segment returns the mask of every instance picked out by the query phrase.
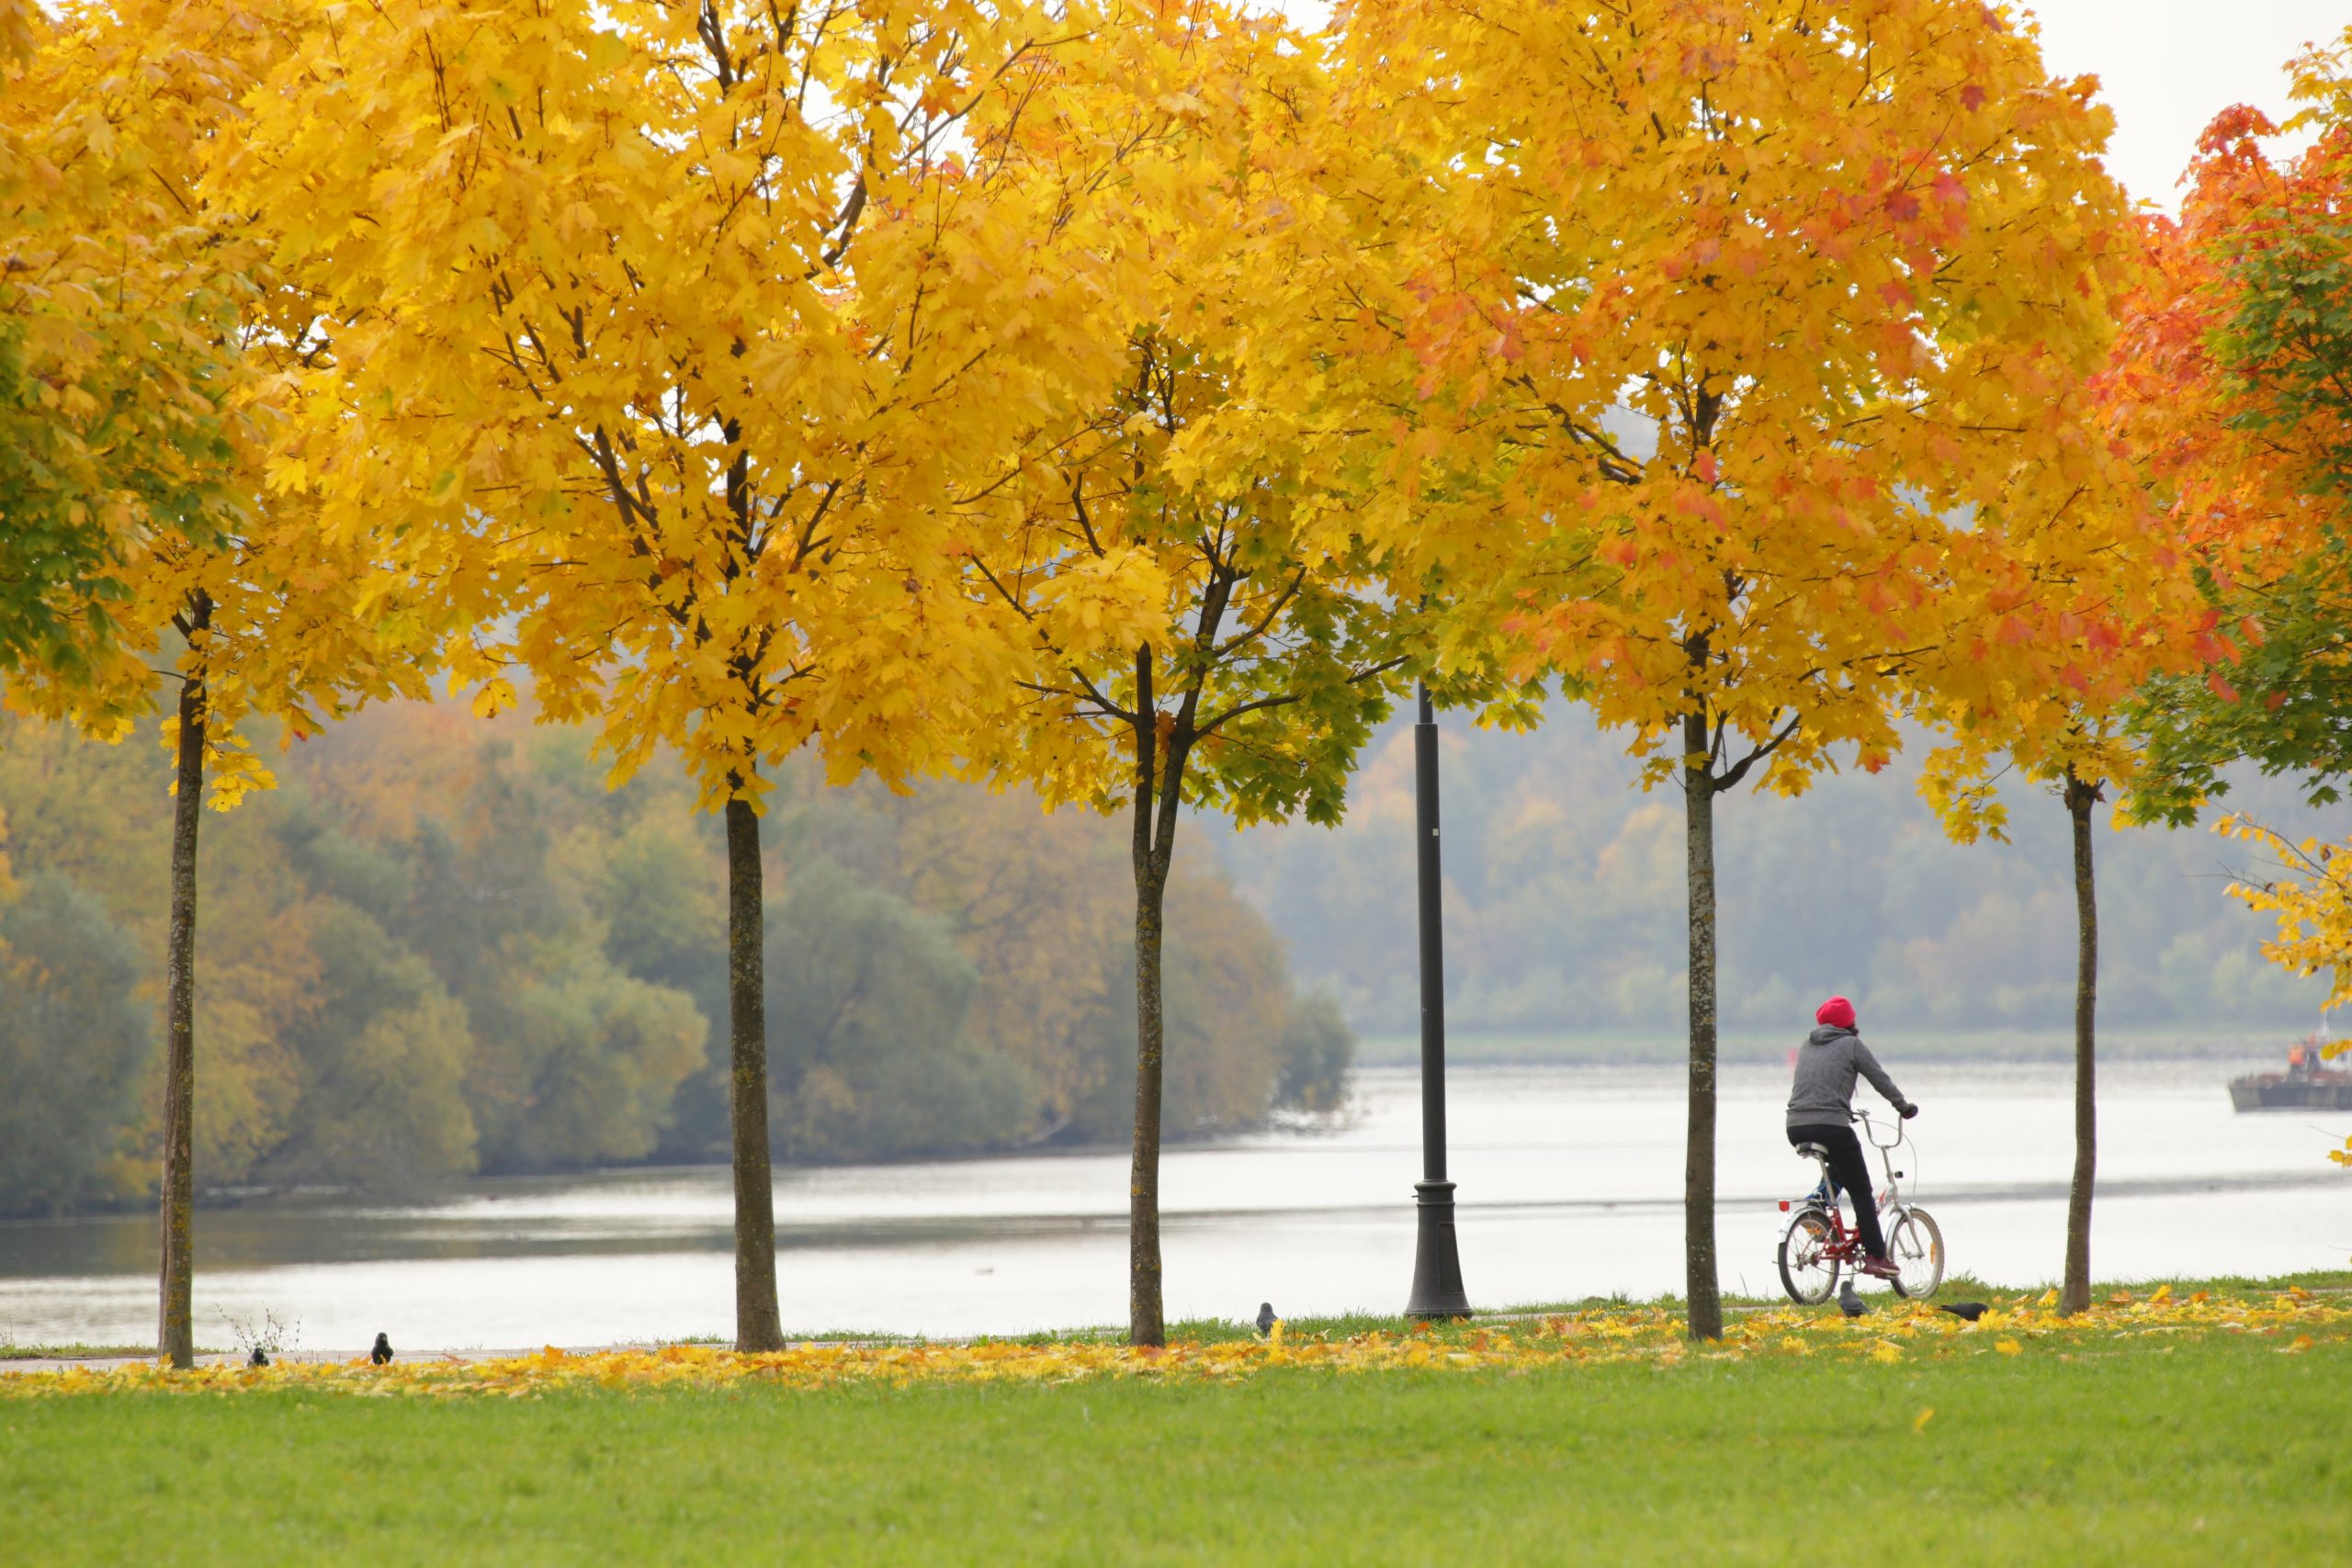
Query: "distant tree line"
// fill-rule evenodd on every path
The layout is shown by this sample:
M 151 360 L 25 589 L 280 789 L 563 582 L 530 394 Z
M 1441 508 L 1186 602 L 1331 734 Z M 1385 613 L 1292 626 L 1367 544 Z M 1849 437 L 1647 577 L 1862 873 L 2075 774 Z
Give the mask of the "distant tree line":
M 1748 1035 L 1802 1033 L 1821 994 L 1851 993 L 1880 1031 L 2063 1032 L 2074 1000 L 2074 931 L 2063 816 L 2019 807 L 2009 846 L 1954 845 L 1916 794 L 1916 764 L 1902 759 L 1881 774 L 1825 775 L 1802 797 L 1760 802 L 1721 848 L 1724 1026 Z M 1662 1055 L 1675 1055 L 1683 1020 L 1678 940 L 1684 913 L 1679 795 L 1634 788 L 1637 765 L 1576 713 L 1561 711 L 1532 735 L 1493 733 L 1459 719 L 1445 725 L 1448 1021 L 1457 1031 L 1654 1037 Z M 2261 951 L 2270 927 L 2229 895 L 2233 874 L 2256 871 L 2266 857 L 2195 831 L 2102 835 L 2108 980 L 2102 1012 L 2118 1028 L 2212 1034 L 2217 1041 L 2304 1032 L 2316 1024 L 2326 984 L 2288 973 Z M 1239 886 L 1285 936 L 1301 976 L 1337 994 L 1355 1027 L 1371 1033 L 1409 1033 L 1418 1016 L 1412 962 L 1411 771 L 1409 732 L 1400 719 L 1368 746 L 1341 826 L 1271 825 L 1215 836 Z M 2255 779 L 2241 766 L 2230 801 L 2297 836 L 2341 837 L 2342 813 L 2302 807 L 2293 781 Z
M 584 735 L 401 704 L 368 711 L 285 757 L 270 807 L 221 817 L 201 890 L 208 919 L 197 1006 L 213 1067 L 198 1085 L 195 1134 L 207 1192 L 322 1185 L 399 1197 L 474 1172 L 546 1172 L 614 1162 L 724 1160 L 729 1149 L 718 825 L 686 810 L 683 775 L 657 765 L 609 794 Z M 1115 829 L 1091 816 L 1046 817 L 1030 797 L 938 785 L 910 796 L 834 791 L 788 773 L 772 801 L 775 903 L 766 928 L 772 1147 L 780 1159 L 830 1161 L 1005 1149 L 1045 1141 L 1121 1139 L 1129 1122 L 1132 974 Z M 161 1083 L 155 1014 L 163 830 L 148 743 L 97 748 L 21 719 L 0 739 L 0 799 L 13 874 L 0 921 L 0 1211 L 22 1215 L 145 1199 L 153 1188 Z M 1336 1104 L 1353 1041 L 1329 998 L 1295 995 L 1281 942 L 1223 878 L 1204 867 L 1172 887 L 1169 998 L 1183 1048 L 1170 1077 L 1166 1124 L 1179 1135 Z

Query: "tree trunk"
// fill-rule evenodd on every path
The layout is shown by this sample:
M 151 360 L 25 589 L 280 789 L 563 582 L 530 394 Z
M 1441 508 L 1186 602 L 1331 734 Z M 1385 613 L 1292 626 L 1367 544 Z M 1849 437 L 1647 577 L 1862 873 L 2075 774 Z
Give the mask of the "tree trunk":
M 1130 1186 L 1130 1344 L 1156 1348 L 1165 1343 L 1159 1199 L 1163 1108 L 1164 1027 L 1162 965 L 1165 899 L 1184 766 L 1190 749 L 1190 721 L 1197 690 L 1188 694 L 1161 757 L 1151 648 L 1139 649 L 1136 664 L 1136 776 L 1131 856 L 1136 892 L 1136 1078 Z M 1214 631 L 1212 615 L 1204 623 Z
M 166 1046 L 157 1354 L 180 1370 L 193 1367 L 192 1297 L 193 1108 L 193 986 L 198 906 L 197 864 L 208 718 L 206 689 L 201 678 L 184 677 L 179 698 L 167 948 Z M 198 632 L 209 626 L 209 599 L 198 594 L 188 621 Z
M 2096 785 L 2084 784 L 2069 768 L 2064 795 L 2072 819 L 2074 866 L 2078 930 L 2077 983 L 2075 1002 L 2075 1163 L 2069 1199 L 2064 1280 L 2061 1294 L 2061 1312 L 2069 1314 L 2085 1311 L 2090 1303 L 2089 1235 L 2096 1167 L 2095 1021 L 2098 962 L 2097 910 L 2091 834 L 2091 808 L 2101 794 Z
M 737 1349 L 746 1351 L 772 1351 L 783 1348 L 776 1282 L 773 1190 L 768 1124 L 767 1049 L 763 1010 L 763 902 L 759 818 L 749 799 L 730 798 L 725 807 L 729 873 L 729 1091 L 735 1209 Z
M 1159 1162 L 1162 1136 L 1164 1017 L 1162 988 L 1162 957 L 1167 865 L 1148 849 L 1136 857 L 1135 942 L 1137 1032 L 1136 1073 L 1131 1174 L 1130 1250 L 1130 1344 L 1160 1347 L 1165 1339 L 1159 1203 Z M 1148 807 L 1138 804 L 1138 814 L 1148 822 Z
M 1695 1338 L 1720 1339 L 1723 1323 L 1717 1279 L 1715 1239 L 1715 1161 L 1717 1018 L 1713 808 L 1715 790 L 1705 714 L 1696 710 L 1684 719 L 1688 916 L 1689 1077 L 1686 1156 L 1686 1283 L 1689 1335 Z

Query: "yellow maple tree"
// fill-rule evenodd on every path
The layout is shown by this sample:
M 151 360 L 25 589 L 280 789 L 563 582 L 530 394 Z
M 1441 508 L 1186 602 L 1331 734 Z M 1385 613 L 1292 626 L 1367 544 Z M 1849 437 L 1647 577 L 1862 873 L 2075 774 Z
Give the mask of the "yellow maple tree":
M 29 0 L 0 0 L 0 675 L 29 664 L 49 682 L 87 677 L 114 624 L 104 611 L 128 596 L 129 559 L 150 519 L 195 537 L 215 529 L 233 507 L 217 475 L 230 442 L 217 343 L 243 285 L 235 260 L 220 254 L 208 224 L 192 219 L 151 140 L 128 124 L 130 93 L 177 94 L 205 69 L 198 62 L 111 62 L 114 77 L 71 68 L 59 50 L 85 32 L 87 7 L 63 6 L 53 18 Z
M 663 745 L 682 754 L 727 826 L 739 1344 L 777 1344 L 763 992 L 759 810 L 764 771 L 812 742 L 837 781 L 871 770 L 892 779 L 948 765 L 1010 681 L 1017 651 L 958 589 L 967 548 L 944 499 L 1057 400 L 1088 395 L 1119 370 L 1118 344 L 1089 326 L 1098 303 L 1133 292 L 1146 248 L 1124 168 L 1189 107 L 1179 96 L 1107 131 L 1087 107 L 1121 40 L 1159 27 L 1152 6 L 1093 9 L 952 0 L 878 6 L 556 0 L 532 6 L 394 0 L 333 15 L 251 97 L 252 124 L 229 164 L 243 200 L 271 217 L 279 263 L 316 303 L 300 437 L 279 455 L 272 482 L 314 502 L 332 530 L 400 518 L 397 549 L 461 628 L 446 657 L 486 713 L 510 703 L 526 671 L 545 720 L 594 720 L 620 775 Z
M 174 753 L 171 906 L 167 943 L 159 1354 L 184 1367 L 193 1354 L 191 1307 L 198 843 L 202 805 L 225 810 L 272 779 L 235 728 L 250 714 L 274 715 L 295 739 L 368 697 L 424 691 L 425 624 L 402 606 L 399 577 L 367 530 L 325 531 L 300 501 L 265 496 L 262 480 L 289 365 L 299 362 L 304 314 L 271 275 L 260 239 L 242 210 L 219 202 L 209 185 L 238 96 L 290 37 L 279 17 L 235 6 L 187 6 L 128 0 L 66 12 L 13 83 L 8 115 L 45 129 L 50 161 L 112 170 L 102 181 L 144 194 L 76 218 L 97 225 L 63 249 L 151 253 L 156 270 L 141 284 L 174 329 L 149 341 L 170 358 L 169 384 L 140 417 L 202 434 L 174 454 L 164 492 L 184 503 L 133 505 L 94 491 L 89 502 L 117 513 L 108 551 L 115 589 L 59 606 L 76 658 L 25 669 L 5 694 L 19 710 L 68 718 L 95 738 L 119 741 L 155 702 L 159 664 L 174 710 L 163 732 Z
M 1150 36 L 1126 80 L 1181 79 L 1201 109 L 1162 160 L 1154 275 L 1115 328 L 1125 374 L 1091 409 L 1037 426 L 1004 478 L 975 499 L 970 590 L 1030 654 L 1011 721 L 975 753 L 978 770 L 1035 786 L 1050 807 L 1073 803 L 1129 818 L 1136 1051 L 1129 1197 L 1129 1339 L 1141 1346 L 1165 1339 L 1159 1170 L 1170 1038 L 1184 1039 L 1163 989 L 1166 901 L 1182 812 L 1209 808 L 1243 823 L 1274 817 L 1337 820 L 1354 756 L 1416 671 L 1433 665 L 1438 619 L 1422 611 L 1419 590 L 1394 591 L 1393 564 L 1364 528 L 1356 507 L 1363 445 L 1348 427 L 1361 375 L 1332 355 L 1314 376 L 1292 377 L 1295 304 L 1333 299 L 1335 284 L 1317 264 L 1351 236 L 1329 219 L 1329 189 L 1350 164 L 1330 127 L 1324 49 L 1272 19 L 1194 4 L 1180 8 L 1183 28 Z

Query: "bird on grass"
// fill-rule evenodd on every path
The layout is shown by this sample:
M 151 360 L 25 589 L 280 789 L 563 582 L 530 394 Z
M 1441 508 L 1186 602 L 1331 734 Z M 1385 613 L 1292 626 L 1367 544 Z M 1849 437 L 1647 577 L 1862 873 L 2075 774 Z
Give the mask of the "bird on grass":
M 379 1331 L 376 1337 L 369 1354 L 370 1362 L 379 1366 L 388 1364 L 393 1359 L 394 1352 L 386 1332 Z
M 1871 1310 L 1856 1292 L 1850 1280 L 1841 1280 L 1838 1304 L 1847 1317 L 1857 1317 L 1864 1314 Z
M 1270 1303 L 1262 1303 L 1254 1323 L 1260 1335 L 1264 1336 L 1270 1335 L 1277 1318 Z
M 252 1349 L 248 1363 L 252 1367 L 266 1367 L 272 1364 L 263 1347 L 255 1346 Z
M 1937 1310 L 1973 1322 L 1980 1318 L 1988 1309 L 1987 1303 L 1973 1301 L 1950 1303 L 1939 1303 Z

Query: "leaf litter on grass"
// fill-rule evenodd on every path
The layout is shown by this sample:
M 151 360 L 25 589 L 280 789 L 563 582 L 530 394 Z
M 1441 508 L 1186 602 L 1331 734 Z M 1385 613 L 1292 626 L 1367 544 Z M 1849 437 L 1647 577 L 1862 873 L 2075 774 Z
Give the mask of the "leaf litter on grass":
M 1687 1339 L 1679 1314 L 1663 1307 L 1619 1306 L 1552 1314 L 1503 1325 L 1327 1334 L 1276 1333 L 1265 1340 L 1180 1340 L 1156 1351 L 1096 1340 L 842 1345 L 809 1342 L 775 1353 L 741 1353 L 705 1344 L 579 1353 L 550 1347 L 537 1353 L 474 1361 L 418 1359 L 379 1368 L 365 1360 L 173 1370 L 159 1362 L 0 1375 L 0 1400 L 141 1392 L 215 1393 L 303 1389 L 365 1396 L 525 1396 L 553 1390 L 600 1387 L 617 1390 L 765 1384 L 791 1388 L 927 1382 L 1066 1382 L 1112 1377 L 1170 1382 L 1230 1382 L 1288 1370 L 1365 1372 L 1525 1371 L 1566 1366 L 1647 1364 L 1665 1370 L 1690 1364 L 1833 1353 L 1896 1369 L 1921 1358 L 2027 1354 L 2030 1348 L 2123 1351 L 2162 1336 L 2275 1335 L 2285 1355 L 2352 1337 L 2352 1308 L 2292 1289 L 2262 1300 L 2197 1292 L 2180 1299 L 2165 1287 L 2143 1298 L 2120 1292 L 2073 1319 L 2022 1295 L 1969 1323 L 1922 1303 L 1903 1303 L 1863 1320 L 1792 1307 L 1747 1313 L 1712 1344 Z

